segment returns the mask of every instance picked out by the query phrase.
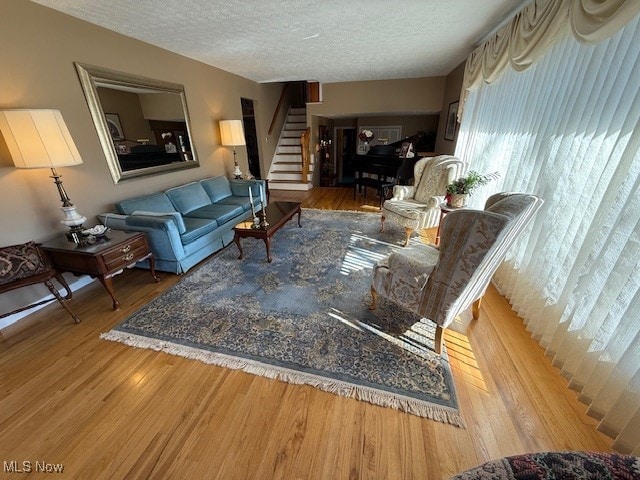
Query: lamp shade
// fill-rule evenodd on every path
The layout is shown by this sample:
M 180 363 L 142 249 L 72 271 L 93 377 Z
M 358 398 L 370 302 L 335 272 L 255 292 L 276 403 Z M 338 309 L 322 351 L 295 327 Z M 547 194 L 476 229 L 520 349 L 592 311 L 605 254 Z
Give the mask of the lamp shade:
M 49 168 L 69 166 L 81 164 L 82 160 L 59 110 L 47 109 L 15 109 L 17 110 L 0 110 L 0 129 L 6 142 L 15 166 L 19 168 Z
M 241 120 L 222 120 L 219 122 L 220 126 L 222 146 L 238 146 L 246 144 L 243 129 L 243 125 Z

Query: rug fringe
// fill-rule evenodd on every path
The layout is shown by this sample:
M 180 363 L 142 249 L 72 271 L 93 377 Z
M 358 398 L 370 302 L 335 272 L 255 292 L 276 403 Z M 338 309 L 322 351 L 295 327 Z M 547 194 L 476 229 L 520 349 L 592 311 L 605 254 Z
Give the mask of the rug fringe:
M 378 211 L 370 211 L 372 212 L 359 210 L 335 209 L 330 209 L 331 212 L 360 214 L 380 216 L 382 210 Z M 315 208 L 305 207 L 301 209 L 304 211 L 318 212 L 319 213 L 328 211 L 327 209 Z
M 456 410 L 449 408 L 368 387 L 356 385 L 307 373 L 265 364 L 257 361 L 240 358 L 165 341 L 113 330 L 100 335 L 101 339 L 122 343 L 132 347 L 150 349 L 232 369 L 239 370 L 252 374 L 293 384 L 305 384 L 333 394 L 363 401 L 376 405 L 395 409 L 459 427 L 465 428 L 464 420 Z

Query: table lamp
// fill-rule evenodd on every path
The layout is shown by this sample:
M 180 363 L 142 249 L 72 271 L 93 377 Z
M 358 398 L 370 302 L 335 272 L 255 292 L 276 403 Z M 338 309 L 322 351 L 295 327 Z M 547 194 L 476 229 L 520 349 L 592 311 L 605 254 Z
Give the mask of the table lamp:
M 236 146 L 246 145 L 243 129 L 243 125 L 241 120 L 222 120 L 219 122 L 220 126 L 221 138 L 223 146 L 233 146 L 234 162 L 234 166 L 235 168 L 233 173 L 236 179 L 242 178 L 242 173 L 239 168 L 238 162 L 236 156 Z
M 61 199 L 62 205 L 61 209 L 64 215 L 61 223 L 70 228 L 67 238 L 81 244 L 83 225 L 86 218 L 78 213 L 75 206 L 71 202 L 64 188 L 61 178 L 55 168 L 81 164 L 82 160 L 59 110 L 45 109 L 15 109 L 13 110 L 0 110 L 0 129 L 6 142 L 14 164 L 18 168 L 50 168 Z

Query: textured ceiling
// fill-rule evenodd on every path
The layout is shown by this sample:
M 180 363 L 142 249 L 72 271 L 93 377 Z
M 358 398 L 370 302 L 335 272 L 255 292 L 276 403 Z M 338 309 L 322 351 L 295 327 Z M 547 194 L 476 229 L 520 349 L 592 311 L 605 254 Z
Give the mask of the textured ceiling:
M 476 43 L 493 29 L 507 16 L 529 0 L 387 0 L 226 0 L 32 0 L 40 4 L 112 30 L 259 82 L 310 80 L 333 82 L 409 78 L 446 75 L 465 59 Z

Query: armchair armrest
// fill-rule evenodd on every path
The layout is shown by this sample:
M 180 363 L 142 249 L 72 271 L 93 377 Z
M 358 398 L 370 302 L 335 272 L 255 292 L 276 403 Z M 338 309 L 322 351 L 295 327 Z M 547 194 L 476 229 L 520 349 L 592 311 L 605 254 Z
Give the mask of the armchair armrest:
M 439 209 L 441 204 L 445 202 L 445 198 L 444 196 L 440 196 L 434 195 L 435 196 L 431 196 L 425 204 L 428 209 Z
M 393 195 L 392 200 L 403 200 L 409 198 L 413 198 L 415 194 L 415 186 L 406 186 L 396 185 L 393 189 Z

